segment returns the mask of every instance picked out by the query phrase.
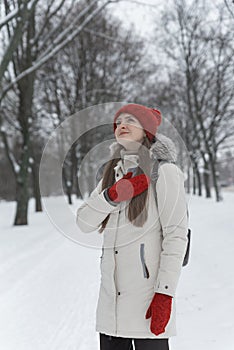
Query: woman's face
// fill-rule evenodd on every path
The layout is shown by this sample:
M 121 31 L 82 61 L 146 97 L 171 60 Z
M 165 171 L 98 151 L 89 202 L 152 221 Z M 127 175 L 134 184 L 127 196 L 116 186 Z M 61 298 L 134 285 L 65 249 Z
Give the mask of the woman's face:
M 133 115 L 126 113 L 121 113 L 116 120 L 116 124 L 115 135 L 117 142 L 124 146 L 127 149 L 138 149 L 143 140 L 143 138 L 145 134 L 144 130 L 140 122 Z

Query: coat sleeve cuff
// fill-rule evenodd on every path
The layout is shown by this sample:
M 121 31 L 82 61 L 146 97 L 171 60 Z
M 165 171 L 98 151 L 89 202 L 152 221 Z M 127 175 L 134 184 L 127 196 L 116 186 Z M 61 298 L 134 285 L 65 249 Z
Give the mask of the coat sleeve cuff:
M 103 191 L 103 195 L 107 202 L 113 206 L 115 206 L 115 207 L 119 204 L 111 200 L 108 194 L 108 188 L 107 188 Z
M 164 280 L 157 279 L 157 280 L 154 286 L 154 292 L 157 293 L 165 294 L 170 296 L 175 297 L 176 293 L 176 287 L 171 281 L 171 279 L 168 279 L 168 281 Z

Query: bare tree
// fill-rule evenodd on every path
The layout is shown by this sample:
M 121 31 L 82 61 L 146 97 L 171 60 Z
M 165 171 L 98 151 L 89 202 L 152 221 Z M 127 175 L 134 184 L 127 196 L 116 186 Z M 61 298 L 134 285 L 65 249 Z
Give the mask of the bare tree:
M 184 139 L 190 152 L 195 151 L 191 155 L 193 162 L 194 171 L 199 188 L 199 194 L 201 193 L 200 166 L 200 159 L 203 163 L 203 178 L 207 197 L 211 197 L 210 184 L 210 176 L 211 174 L 217 201 L 221 200 L 217 168 L 217 153 L 220 146 L 233 135 L 233 124 L 231 117 L 233 110 L 233 50 L 233 24 L 227 23 L 224 17 L 225 11 L 220 7 L 216 7 L 216 19 L 209 21 L 210 13 L 214 11 L 209 5 L 205 5 L 202 0 L 194 0 L 189 6 L 185 0 L 175 0 L 172 8 L 165 10 L 162 23 L 164 30 L 161 43 L 164 56 L 168 58 L 168 63 L 165 67 L 168 73 L 169 88 L 175 96 L 176 106 L 167 100 L 168 108 L 186 121 L 180 130 L 183 135 L 183 128 L 186 127 L 186 135 Z M 201 159 L 197 158 L 198 151 Z
M 1 82 L 9 64 L 12 60 L 14 54 L 23 36 L 26 29 L 27 24 L 28 20 L 35 8 L 39 0 L 30 0 L 20 1 L 16 3 L 14 8 L 12 8 L 12 2 L 6 0 L 4 3 L 5 7 L 5 17 L 3 14 L 0 24 L 0 28 L 7 27 L 8 34 L 10 39 L 4 51 L 0 66 L 0 85 L 1 87 Z M 10 29 L 10 23 L 14 23 L 13 24 Z
M 53 61 L 42 70 L 39 87 L 40 91 L 40 105 L 51 114 L 55 115 L 57 119 L 56 123 L 61 123 L 65 118 L 86 107 L 110 101 L 125 99 L 129 92 L 136 78 L 142 77 L 146 73 L 141 61 L 144 55 L 144 43 L 142 39 L 136 39 L 133 32 L 122 33 L 120 30 L 122 24 L 116 19 L 112 18 L 103 12 L 96 24 L 94 22 L 87 27 L 80 36 L 75 39 L 73 45 L 69 45 L 63 50 L 63 54 L 56 61 Z M 92 129 L 92 123 L 87 124 L 87 135 L 79 138 L 77 144 L 72 147 L 64 163 L 63 179 L 64 187 L 68 197 L 68 202 L 72 203 L 71 196 L 72 190 L 78 197 L 80 195 L 77 178 L 77 174 L 80 163 L 89 150 L 95 143 L 99 142 L 112 133 L 112 127 L 107 128 L 103 127 L 101 131 L 97 130 L 95 133 Z M 92 171 L 93 165 L 91 161 L 90 169 L 86 169 L 87 173 L 87 181 L 93 185 Z M 87 122 L 81 120 L 80 123 Z M 71 133 L 75 130 L 70 129 Z M 105 124 L 104 118 L 102 123 Z M 79 152 L 75 150 L 79 148 Z
M 76 37 L 85 27 L 110 1 L 106 1 L 100 6 L 97 5 L 98 1 L 84 2 L 80 6 L 81 11 L 74 18 L 66 29 L 62 30 L 58 36 L 57 33 L 62 27 L 64 20 L 68 17 L 72 7 L 64 9 L 65 0 L 62 0 L 58 3 L 53 0 L 51 0 L 45 8 L 45 4 L 36 7 L 37 2 L 27 2 L 27 10 L 32 4 L 29 14 L 23 6 L 21 12 L 21 0 L 14 3 L 6 0 L 5 3 L 6 16 L 4 24 L 7 30 L 8 42 L 14 41 L 14 46 L 8 45 L 11 49 L 11 53 L 3 56 L 2 67 L 2 74 L 5 73 L 4 86 L 1 91 L 0 100 L 4 111 L 4 96 L 15 86 L 18 101 L 17 120 L 18 131 L 21 136 L 21 149 L 19 162 L 17 166 L 10 150 L 9 141 L 7 137 L 7 133 L 3 125 L 3 117 L 4 113 L 0 113 L 0 122 L 1 132 L 8 158 L 15 173 L 17 185 L 17 196 L 16 194 L 17 205 L 16 214 L 14 222 L 15 225 L 23 225 L 27 224 L 28 195 L 28 181 L 29 177 L 28 173 L 31 142 L 30 137 L 30 129 L 32 121 L 34 86 L 37 70 Z M 14 20 L 18 18 L 17 16 L 21 16 L 20 20 L 27 20 L 25 25 L 21 28 L 24 33 L 15 41 L 15 25 Z M 60 18 L 54 26 L 51 22 L 62 8 L 63 11 Z M 18 15 L 9 15 L 9 7 L 15 6 L 14 10 Z M 39 23 L 38 11 L 41 11 L 43 20 Z M 10 60 L 12 60 L 12 67 L 9 67 Z M 49 26 L 50 30 L 46 32 L 45 31 Z M 6 70 L 7 65 L 9 69 Z
M 58 53 L 63 48 L 75 38 L 85 27 L 89 22 L 93 20 L 102 9 L 112 2 L 116 2 L 119 0 L 109 0 L 103 1 L 102 5 L 98 6 L 98 0 L 89 1 L 85 0 L 79 4 L 81 10 L 64 30 L 60 32 L 61 26 L 66 18 L 68 18 L 74 5 L 74 1 L 72 1 L 70 8 L 65 10 L 65 11 L 60 22 L 53 26 L 48 33 L 43 32 L 51 20 L 64 5 L 66 0 L 61 0 L 58 4 L 53 0 L 50 1 L 46 8 L 43 3 L 36 7 L 38 0 L 32 0 L 27 2 L 27 6 L 22 9 L 24 10 L 18 12 L 19 19 L 17 20 L 20 22 L 27 20 L 34 10 L 34 17 L 37 10 L 44 12 L 43 21 L 34 37 L 30 43 L 31 48 L 34 48 L 35 54 L 35 59 L 33 63 L 30 67 L 26 67 L 21 71 L 19 75 L 14 77 L 10 82 L 2 91 L 0 97 L 0 102 L 15 83 L 24 77 L 36 71 L 44 64 Z M 16 39 L 17 40 L 11 49 L 11 55 L 8 54 L 5 62 L 5 54 L 2 62 L 3 65 L 2 70 L 2 75 L 4 74 L 14 52 L 22 36 Z M 21 1 L 18 0 L 16 7 L 20 8 Z M 4 19 L 3 23 L 9 25 L 9 20 Z M 8 33 L 11 43 L 12 39 L 11 33 Z M 6 0 L 6 9 L 10 6 Z M 27 12 L 27 8 L 30 8 L 31 12 Z M 10 19 L 14 19 L 14 16 L 10 16 Z M 14 33 L 18 34 L 15 29 Z

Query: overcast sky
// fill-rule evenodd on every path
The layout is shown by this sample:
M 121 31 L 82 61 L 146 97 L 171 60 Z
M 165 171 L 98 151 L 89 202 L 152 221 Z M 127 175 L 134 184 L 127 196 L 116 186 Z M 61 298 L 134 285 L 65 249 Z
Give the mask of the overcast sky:
M 133 24 L 137 33 L 140 35 L 147 37 L 152 34 L 152 27 L 153 21 L 163 4 L 158 0 L 147 0 L 137 1 L 125 0 L 121 0 L 117 3 L 109 4 L 108 9 L 112 10 L 111 13 L 121 19 L 126 27 L 129 28 L 131 24 Z
M 136 34 L 143 37 L 145 42 L 145 49 L 149 58 L 154 54 L 155 50 L 154 40 L 152 40 L 153 33 L 154 29 L 154 24 L 159 16 L 160 10 L 166 4 L 159 0 L 144 0 L 140 1 L 126 0 L 121 0 L 117 3 L 110 4 L 106 7 L 110 13 L 115 16 L 121 20 L 124 26 L 129 29 L 133 24 Z

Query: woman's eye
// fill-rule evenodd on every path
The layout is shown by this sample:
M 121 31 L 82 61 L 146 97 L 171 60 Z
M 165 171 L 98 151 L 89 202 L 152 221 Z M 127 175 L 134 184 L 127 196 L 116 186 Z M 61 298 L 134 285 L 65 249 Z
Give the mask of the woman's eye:
M 126 121 L 129 123 L 135 123 L 135 120 L 131 118 L 130 118 Z
M 126 121 L 127 123 L 130 122 L 134 122 L 136 121 L 132 118 L 128 118 Z M 116 121 L 116 125 L 119 125 L 121 122 L 122 121 Z

